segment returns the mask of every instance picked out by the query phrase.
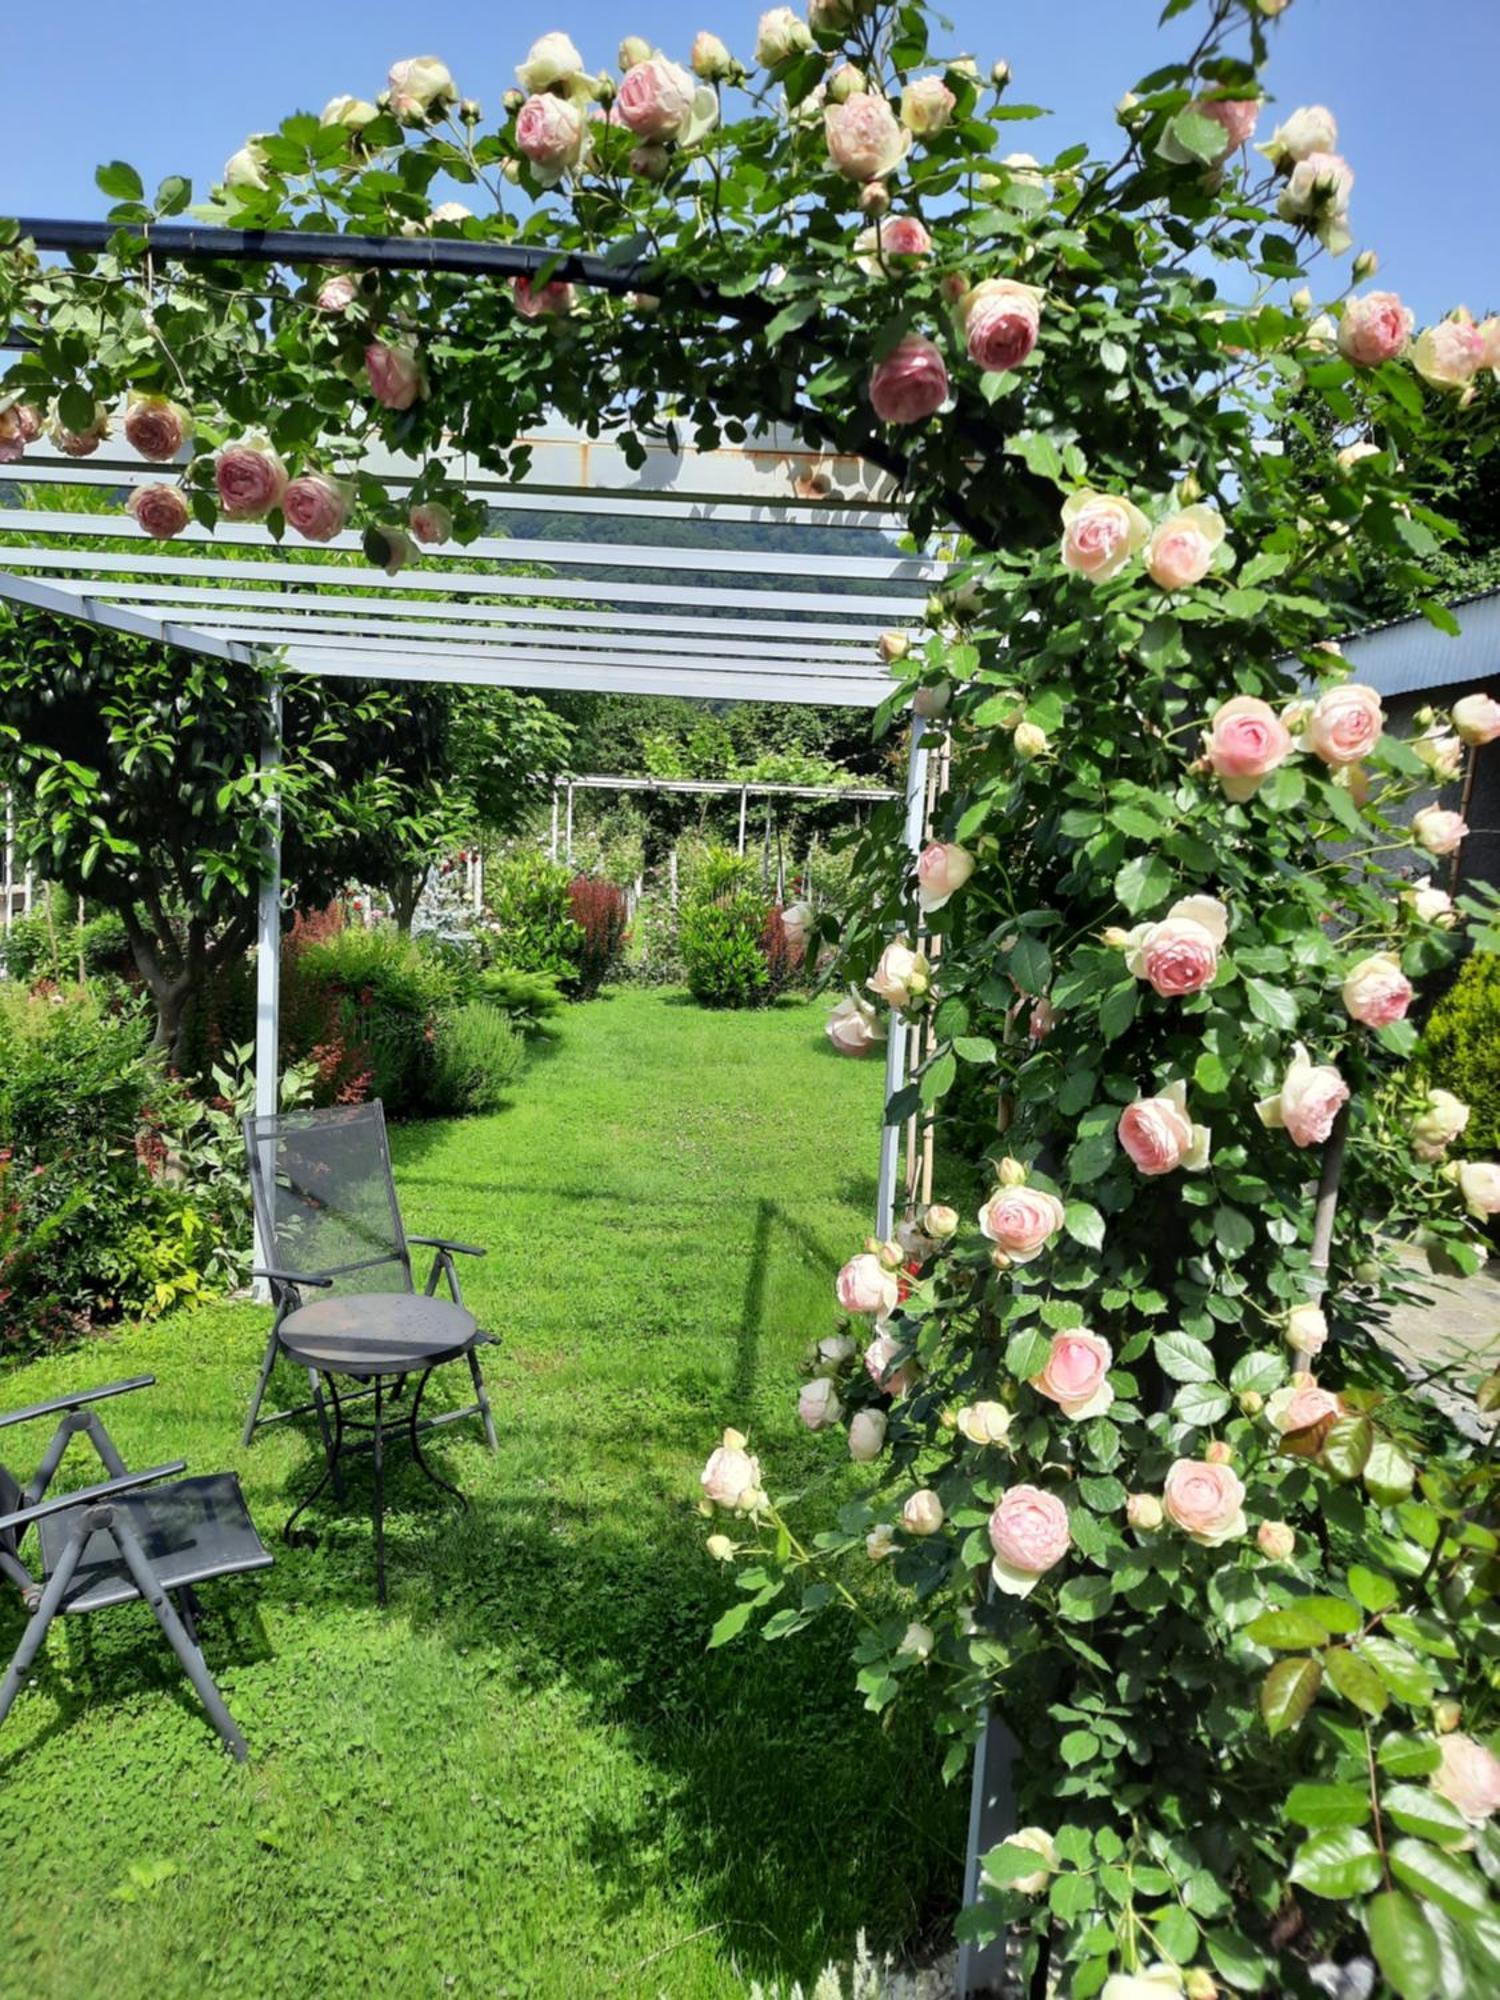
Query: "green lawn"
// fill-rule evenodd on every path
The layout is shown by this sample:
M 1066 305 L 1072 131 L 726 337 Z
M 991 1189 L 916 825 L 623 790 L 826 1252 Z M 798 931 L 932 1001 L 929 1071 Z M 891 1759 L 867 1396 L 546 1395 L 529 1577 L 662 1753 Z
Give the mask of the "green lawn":
M 409 1228 L 487 1244 L 491 1256 L 463 1270 L 469 1300 L 502 1343 L 485 1361 L 502 1444 L 494 1460 L 472 1436 L 440 1432 L 431 1456 L 472 1500 L 459 1516 L 398 1459 L 391 1473 L 390 1606 L 375 1607 L 366 1487 L 357 1484 L 346 1512 L 317 1507 L 318 1547 L 285 1549 L 279 1530 L 317 1471 L 311 1435 L 282 1426 L 242 1453 L 236 1443 L 268 1316 L 250 1305 L 203 1310 L 20 1370 L 0 1385 L 4 1407 L 141 1370 L 159 1383 L 106 1413 L 129 1461 L 236 1467 L 277 1564 L 261 1576 L 207 1586 L 206 1652 L 253 1752 L 245 1770 L 226 1758 L 143 1606 L 54 1626 L 44 1665 L 0 1734 L 1 1993 L 60 2000 L 379 1993 L 524 1999 L 736 1995 L 846 1954 L 861 1926 L 881 1945 L 918 1944 L 950 1917 L 961 1865 L 963 1798 L 937 1785 L 931 1741 L 915 1715 L 881 1727 L 858 1706 L 842 1628 L 705 1654 L 705 1634 L 731 1589 L 704 1553 L 695 1475 L 726 1422 L 751 1430 L 778 1490 L 827 1471 L 833 1454 L 797 1430 L 797 1359 L 830 1322 L 830 1276 L 869 1225 L 880 1075 L 827 1050 L 818 1006 L 712 1016 L 675 995 L 627 991 L 570 1011 L 559 1045 L 536 1056 L 505 1114 L 398 1131 L 394 1150 Z M 16 1598 L 0 1599 L 0 1647 L 8 1657 L 21 1627 Z

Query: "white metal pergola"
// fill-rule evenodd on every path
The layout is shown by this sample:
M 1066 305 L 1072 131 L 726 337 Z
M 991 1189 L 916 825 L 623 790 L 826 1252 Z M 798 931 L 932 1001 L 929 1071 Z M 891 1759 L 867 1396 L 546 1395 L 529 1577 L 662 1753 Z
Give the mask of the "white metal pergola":
M 497 536 L 431 552 L 395 576 L 367 565 L 356 533 L 319 545 L 274 539 L 264 526 L 223 523 L 211 534 L 195 526 L 167 545 L 148 540 L 121 509 L 130 489 L 172 475 L 116 441 L 81 461 L 39 444 L 0 477 L 16 504 L 0 507 L 0 598 L 181 648 L 266 669 L 265 755 L 268 769 L 279 761 L 279 673 L 875 708 L 892 686 L 875 644 L 885 629 L 912 629 L 947 563 L 894 548 L 903 521 L 888 478 L 859 459 L 827 456 L 773 434 L 747 447 L 707 451 L 646 444 L 644 465 L 632 466 L 619 446 L 555 426 L 530 438 L 526 476 L 508 481 L 454 456 L 450 476 L 504 517 L 549 517 L 553 534 Z M 257 969 L 257 1112 L 269 1116 L 278 1103 L 280 847 L 273 815 L 261 896 Z M 824 554 L 736 548 L 718 530 L 745 525 L 848 530 L 859 553 Z M 891 1229 L 901 1130 L 882 1128 L 877 1231 Z M 916 724 L 907 773 L 908 838 L 920 845 L 927 770 Z M 399 501 L 422 467 L 380 452 L 363 463 Z M 906 1029 L 893 1015 L 887 1051 L 887 1096 L 905 1079 Z M 98 512 L 46 507 L 47 488 L 99 489 Z M 660 523 L 690 524 L 691 539 L 653 542 Z

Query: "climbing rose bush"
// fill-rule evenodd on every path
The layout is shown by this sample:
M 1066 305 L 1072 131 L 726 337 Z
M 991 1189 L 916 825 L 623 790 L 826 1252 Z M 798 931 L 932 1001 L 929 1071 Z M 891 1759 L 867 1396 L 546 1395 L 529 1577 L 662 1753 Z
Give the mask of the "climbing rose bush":
M 556 29 L 474 81 L 422 55 L 240 145 L 200 214 L 236 226 L 423 238 L 420 269 L 369 270 L 338 256 L 258 272 L 253 288 L 147 257 L 138 228 L 62 271 L 0 235 L 0 310 L 31 336 L 0 389 L 0 458 L 16 470 L 41 432 L 86 457 L 121 423 L 154 472 L 120 530 L 163 539 L 228 519 L 318 538 L 346 522 L 390 571 L 486 529 L 455 468 L 524 471 L 527 433 L 553 412 L 644 462 L 646 438 L 741 446 L 772 424 L 886 473 L 914 535 L 952 560 L 923 614 L 879 643 L 893 680 L 877 731 L 917 716 L 949 737 L 948 781 L 915 864 L 896 813 L 871 823 L 843 938 L 821 917 L 802 925 L 808 952 L 840 946 L 829 1056 L 878 1057 L 897 1016 L 921 1026 L 917 1063 L 884 1110 L 937 1128 L 940 1198 L 848 1255 L 798 1401 L 800 1447 L 722 1432 L 699 1495 L 737 1585 L 712 1641 L 851 1617 L 857 1686 L 872 1709 L 923 1699 L 955 1780 L 988 1717 L 1015 1734 L 1018 1831 L 988 1852 L 967 1934 L 1015 1933 L 1033 1990 L 1126 2000 L 1180 1993 L 1456 1995 L 1500 1986 L 1494 1608 L 1493 1380 L 1454 1365 L 1465 1429 L 1419 1398 L 1377 1339 L 1399 1235 L 1469 1270 L 1500 1200 L 1500 1166 L 1465 1152 L 1465 1109 L 1408 1074 L 1423 988 L 1464 950 L 1497 947 L 1493 903 L 1454 891 L 1446 863 L 1466 831 L 1436 784 L 1500 733 L 1493 696 L 1468 697 L 1414 749 L 1337 648 L 1369 621 L 1371 578 L 1449 631 L 1429 560 L 1458 530 L 1440 504 L 1450 465 L 1496 445 L 1500 325 L 1462 311 L 1424 327 L 1355 248 L 1359 183 L 1329 106 L 1269 108 L 1266 37 L 1296 23 L 1284 0 L 1213 0 L 1118 105 L 1115 149 L 1018 150 L 1016 82 L 950 48 L 922 6 L 775 7 L 738 55 L 707 26 L 689 53 L 627 38 L 613 72 Z M 122 226 L 181 214 L 193 190 L 174 176 L 151 197 L 121 162 L 98 176 Z M 449 238 L 538 252 L 507 284 L 439 268 Z M 376 447 L 416 466 L 399 492 L 367 470 Z

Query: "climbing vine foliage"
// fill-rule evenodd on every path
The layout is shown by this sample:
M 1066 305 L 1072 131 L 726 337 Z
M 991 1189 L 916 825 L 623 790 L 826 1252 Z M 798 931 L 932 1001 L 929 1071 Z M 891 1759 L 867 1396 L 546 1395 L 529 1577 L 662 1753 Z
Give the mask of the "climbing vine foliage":
M 1261 73 L 1287 0 L 1170 0 L 1171 52 L 1119 102 L 1115 151 L 1024 152 L 1020 83 L 946 48 L 924 8 L 813 0 L 807 19 L 775 8 L 739 58 L 707 30 L 686 59 L 630 42 L 597 74 L 562 32 L 535 44 L 498 102 L 469 99 L 436 57 L 397 62 L 386 87 L 249 138 L 201 215 L 239 226 L 540 246 L 550 255 L 514 283 L 428 268 L 161 263 L 150 230 L 193 202 L 177 178 L 148 200 L 129 166 L 100 170 L 122 228 L 108 255 L 47 267 L 11 232 L 0 303 L 35 339 L 6 375 L 0 446 L 14 468 L 41 427 L 83 456 L 117 423 L 162 475 L 130 502 L 143 535 L 259 518 L 295 542 L 361 527 L 370 557 L 391 569 L 485 525 L 455 468 L 525 469 L 524 433 L 549 411 L 622 441 L 742 442 L 773 424 L 879 467 L 952 564 L 918 628 L 882 642 L 894 679 L 878 728 L 916 714 L 950 754 L 929 844 L 915 871 L 894 821 L 869 835 L 848 920 L 798 910 L 798 933 L 841 952 L 834 1049 L 877 1056 L 895 1014 L 931 1030 L 886 1116 L 935 1127 L 939 1197 L 848 1260 L 800 1411 L 861 1466 L 835 1526 L 820 1527 L 804 1478 L 728 1432 L 702 1482 L 737 1589 L 714 1640 L 852 1616 L 860 1687 L 874 1710 L 921 1691 L 958 1775 L 987 1713 L 1015 1733 L 1021 1830 L 988 1854 L 970 1932 L 1019 1931 L 1030 1968 L 1079 2000 L 1187 1993 L 1478 1995 L 1500 1986 L 1493 1383 L 1457 1354 L 1434 1406 L 1380 1342 L 1402 1237 L 1469 1271 L 1500 1203 L 1500 1166 L 1465 1151 L 1466 1109 L 1413 1066 L 1425 983 L 1499 939 L 1491 903 L 1450 893 L 1466 764 L 1500 733 L 1500 706 L 1478 695 L 1399 741 L 1339 644 L 1393 598 L 1451 632 L 1431 564 L 1463 531 L 1441 504 L 1460 464 L 1496 448 L 1500 330 L 1461 311 L 1421 328 L 1359 240 L 1358 198 L 1330 108 L 1270 106 Z M 369 467 L 377 443 L 416 462 L 400 500 Z M 572 252 L 603 258 L 603 285 L 582 286 Z

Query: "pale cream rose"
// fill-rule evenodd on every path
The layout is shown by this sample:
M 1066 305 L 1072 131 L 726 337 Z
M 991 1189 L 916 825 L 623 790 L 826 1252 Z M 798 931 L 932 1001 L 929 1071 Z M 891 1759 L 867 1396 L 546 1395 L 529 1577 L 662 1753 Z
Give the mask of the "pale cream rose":
M 1059 1859 L 1053 1838 L 1045 1829 L 1033 1826 L 1023 1828 L 1007 1836 L 1002 1844 L 1005 1848 L 1020 1848 L 1040 1857 L 1043 1865 L 1039 1869 L 997 1885 L 1027 1896 L 1040 1895 L 1047 1889 L 1051 1875 L 1059 1866 Z
M 1063 530 L 1062 565 L 1096 583 L 1112 579 L 1149 540 L 1151 527 L 1142 511 L 1127 499 L 1086 489 L 1069 495 L 1062 509 Z
M 982 1401 L 962 1408 L 956 1414 L 957 1428 L 968 1441 L 980 1446 L 1001 1445 L 1006 1442 L 1012 1422 L 1011 1414 L 1004 1405 L 993 1401 Z
M 1423 1107 L 1413 1119 L 1409 1128 L 1415 1154 L 1420 1159 L 1430 1162 L 1442 1159 L 1448 1146 L 1464 1132 L 1470 1120 L 1470 1107 L 1452 1093 L 1440 1088 L 1430 1088 L 1427 1093 Z

